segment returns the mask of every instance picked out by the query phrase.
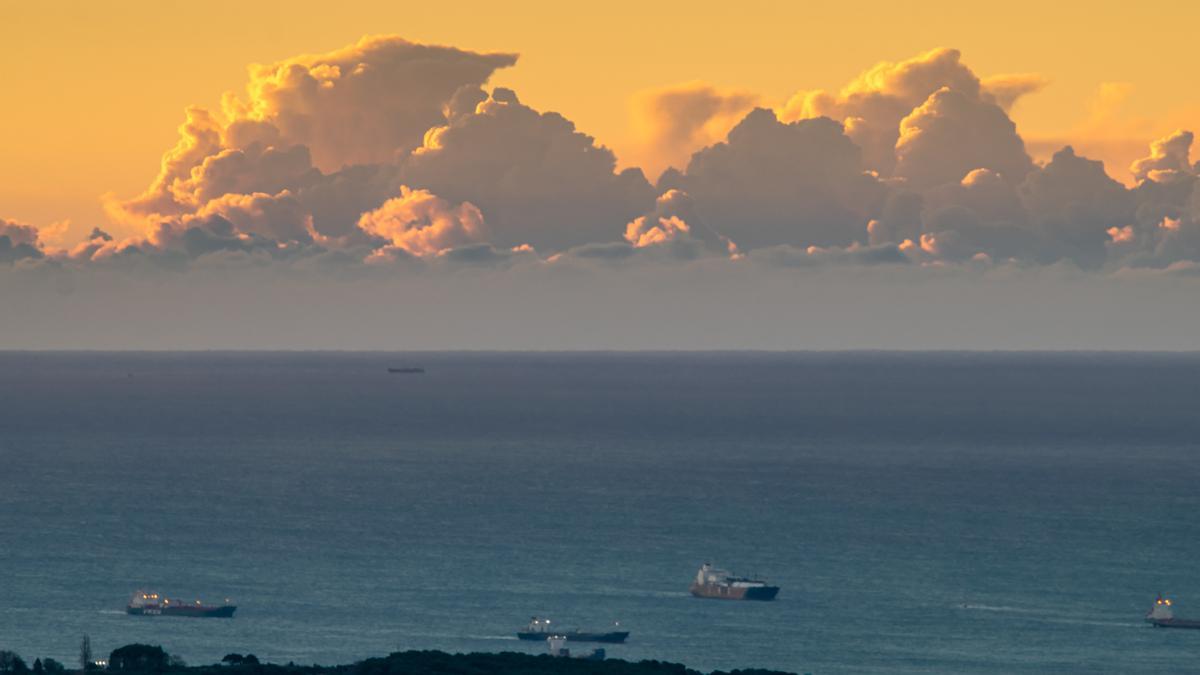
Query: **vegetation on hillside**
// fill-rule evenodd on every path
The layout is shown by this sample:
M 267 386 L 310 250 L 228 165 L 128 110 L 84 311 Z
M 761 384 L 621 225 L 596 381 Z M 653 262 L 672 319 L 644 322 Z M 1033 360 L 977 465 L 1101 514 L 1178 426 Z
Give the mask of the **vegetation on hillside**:
M 656 661 L 629 662 L 617 659 L 600 661 L 513 653 L 487 653 L 453 654 L 436 651 L 416 651 L 396 652 L 385 657 L 371 658 L 347 665 L 329 666 L 261 663 L 255 655 L 227 654 L 218 665 L 188 666 L 158 646 L 131 644 L 112 650 L 105 669 L 111 673 L 149 675 L 705 675 L 680 664 Z M 0 675 L 66 675 L 65 667 L 52 659 L 37 659 L 32 668 L 14 652 L 0 651 Z M 716 671 L 710 675 L 789 675 L 778 671 L 748 669 L 729 672 Z M 101 669 L 87 669 L 99 675 Z

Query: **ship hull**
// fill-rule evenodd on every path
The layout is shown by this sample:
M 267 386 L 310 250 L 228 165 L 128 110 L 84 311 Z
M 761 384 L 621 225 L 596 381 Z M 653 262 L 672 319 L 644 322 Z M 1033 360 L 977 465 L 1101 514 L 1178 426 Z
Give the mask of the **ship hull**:
M 630 634 L 626 631 L 618 631 L 603 633 L 595 633 L 575 631 L 561 633 L 530 631 L 528 632 L 518 632 L 517 637 L 522 640 L 537 641 L 544 641 L 548 638 L 555 635 L 564 637 L 568 641 L 580 642 L 623 643 Z
M 741 600 L 769 601 L 774 600 L 780 589 L 776 586 L 759 586 L 739 587 L 714 584 L 701 584 L 693 583 L 689 590 L 693 596 L 706 599 Z
M 1200 620 L 1178 619 L 1147 619 L 1154 627 L 1165 628 L 1200 629 Z
M 187 606 L 157 607 L 149 606 L 137 607 L 127 607 L 127 614 L 142 616 L 176 616 L 198 618 L 232 618 L 237 608 L 236 606 L 206 607 Z

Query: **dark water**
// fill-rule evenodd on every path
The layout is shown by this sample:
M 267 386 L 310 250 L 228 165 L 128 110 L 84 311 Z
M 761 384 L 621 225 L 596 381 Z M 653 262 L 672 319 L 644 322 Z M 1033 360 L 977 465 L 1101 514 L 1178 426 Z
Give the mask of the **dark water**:
M 131 641 L 158 643 L 192 663 L 214 662 L 232 650 L 276 661 L 334 663 L 410 648 L 543 651 L 512 636 L 531 614 L 548 615 L 564 626 L 600 627 L 618 619 L 633 635 L 610 656 L 675 660 L 703 669 L 758 666 L 810 672 L 1180 671 L 1195 666 L 1200 632 L 1155 630 L 1140 621 L 1156 591 L 1174 594 L 1180 613 L 1200 617 L 1200 355 L 885 354 L 538 355 L 534 354 L 0 354 L 0 648 L 70 661 L 85 631 L 100 654 Z M 685 594 L 695 568 L 705 560 L 766 575 L 784 588 L 775 604 L 701 601 Z M 232 621 L 126 617 L 121 611 L 129 592 L 140 587 L 217 600 L 230 595 L 241 607 Z M 386 366 L 424 365 L 424 376 L 388 375 Z

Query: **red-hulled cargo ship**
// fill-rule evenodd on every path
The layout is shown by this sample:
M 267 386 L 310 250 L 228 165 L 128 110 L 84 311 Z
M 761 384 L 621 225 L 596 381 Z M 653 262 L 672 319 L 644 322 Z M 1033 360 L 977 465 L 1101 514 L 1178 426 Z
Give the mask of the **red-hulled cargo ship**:
M 224 618 L 231 618 L 237 608 L 226 599 L 224 605 L 207 605 L 198 600 L 190 603 L 182 600 L 161 597 L 158 593 L 141 591 L 134 592 L 127 606 L 127 613 L 131 615 L 156 616 L 170 616 Z
M 775 599 L 780 587 L 767 584 L 764 580 L 730 575 L 728 571 L 716 568 L 705 562 L 698 572 L 696 577 L 689 589 L 693 596 L 710 599 L 749 600 L 769 601 Z

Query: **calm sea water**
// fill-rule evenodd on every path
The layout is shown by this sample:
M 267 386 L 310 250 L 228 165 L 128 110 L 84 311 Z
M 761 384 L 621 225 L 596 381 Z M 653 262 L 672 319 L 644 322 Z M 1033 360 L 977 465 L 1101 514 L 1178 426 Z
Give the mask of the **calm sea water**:
M 1200 355 L 1058 354 L 51 354 L 0 353 L 0 648 L 71 661 L 85 632 L 99 654 L 131 641 L 159 644 L 191 663 L 210 663 L 235 650 L 278 662 L 340 663 L 401 649 L 541 652 L 544 647 L 515 640 L 513 632 L 536 613 L 565 626 L 602 627 L 617 619 L 633 636 L 608 654 L 624 659 L 666 659 L 706 670 L 756 666 L 814 673 L 885 672 L 1178 671 L 1196 667 L 1200 631 L 1154 630 L 1140 621 L 1156 591 L 1173 594 L 1181 615 L 1200 613 Z M 707 560 L 772 579 L 784 589 L 775 603 L 703 602 L 685 593 L 697 566 Z M 135 587 L 186 597 L 233 598 L 241 608 L 232 621 L 129 617 L 121 609 Z M 388 375 L 387 366 L 424 365 L 426 375 Z

